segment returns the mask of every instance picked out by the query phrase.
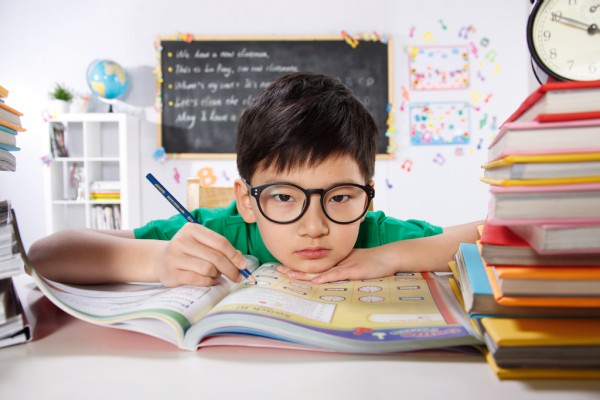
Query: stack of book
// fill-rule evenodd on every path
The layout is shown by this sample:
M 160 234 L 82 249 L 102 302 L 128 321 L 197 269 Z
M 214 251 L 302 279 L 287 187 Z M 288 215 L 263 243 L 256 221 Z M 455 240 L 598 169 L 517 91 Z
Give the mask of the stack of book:
M 13 283 L 12 277 L 23 272 L 23 262 L 21 256 L 22 246 L 18 232 L 17 223 L 12 210 L 8 201 L 0 201 L 0 347 L 4 347 L 26 342 L 31 338 L 30 328 L 21 303 Z
M 0 85 L 0 171 L 16 171 L 16 157 L 10 152 L 18 151 L 19 149 L 16 144 L 17 133 L 25 130 L 22 126 L 20 118 L 23 114 L 19 111 L 7 105 L 6 102 L 9 92 L 6 88 Z
M 455 292 L 462 296 L 466 310 L 483 334 L 487 347 L 487 359 L 500 378 L 536 378 L 549 377 L 600 378 L 600 81 L 592 82 L 556 82 L 543 85 L 528 97 L 500 128 L 499 133 L 490 145 L 482 180 L 490 185 L 490 204 L 487 218 L 481 230 L 481 238 L 478 244 L 461 244 L 452 266 L 456 275 Z
M 120 201 L 120 181 L 93 181 L 90 185 L 90 200 L 107 201 Z
M 121 225 L 120 204 L 99 204 L 93 206 L 92 213 L 92 227 L 95 229 L 120 229 Z M 93 181 L 90 185 L 90 200 L 101 203 L 120 202 L 120 181 Z

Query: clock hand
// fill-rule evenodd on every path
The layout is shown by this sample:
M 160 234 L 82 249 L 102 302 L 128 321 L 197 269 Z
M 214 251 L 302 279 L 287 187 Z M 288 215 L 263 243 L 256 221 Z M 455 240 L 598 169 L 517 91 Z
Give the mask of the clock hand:
M 585 30 L 590 34 L 594 34 L 599 32 L 599 30 L 598 25 L 593 23 L 589 25 L 583 22 L 576 20 L 575 19 L 563 16 L 560 16 L 557 20 L 557 22 L 565 23 L 565 24 L 578 28 Z

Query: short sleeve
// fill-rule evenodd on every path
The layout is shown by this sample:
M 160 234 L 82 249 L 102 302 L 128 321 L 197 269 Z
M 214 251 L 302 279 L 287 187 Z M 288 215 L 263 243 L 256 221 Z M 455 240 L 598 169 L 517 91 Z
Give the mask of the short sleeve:
M 443 228 L 437 226 L 425 221 L 414 219 L 404 220 L 388 217 L 381 211 L 368 213 L 360 227 L 359 234 L 355 247 L 360 248 L 367 248 L 374 247 L 402 240 L 420 238 L 437 235 L 443 233 Z

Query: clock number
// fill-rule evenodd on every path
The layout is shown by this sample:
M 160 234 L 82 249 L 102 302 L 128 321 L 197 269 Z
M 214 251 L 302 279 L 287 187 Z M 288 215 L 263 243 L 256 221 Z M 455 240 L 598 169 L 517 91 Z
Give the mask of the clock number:
M 551 49 L 550 49 L 549 53 L 549 57 L 552 59 L 558 58 L 557 57 L 557 52 L 555 48 Z
M 590 73 L 596 73 L 598 69 L 597 68 L 596 62 L 592 62 L 592 64 L 591 62 L 588 69 Z
M 554 22 L 558 22 L 561 20 L 562 16 L 562 12 L 560 11 L 553 11 L 551 14 L 551 20 Z
M 574 63 L 574 60 L 569 60 L 566 62 L 568 65 L 568 70 L 571 71 Z
M 551 36 L 551 32 L 547 30 L 544 31 L 542 37 L 543 35 L 544 40 L 550 40 Z

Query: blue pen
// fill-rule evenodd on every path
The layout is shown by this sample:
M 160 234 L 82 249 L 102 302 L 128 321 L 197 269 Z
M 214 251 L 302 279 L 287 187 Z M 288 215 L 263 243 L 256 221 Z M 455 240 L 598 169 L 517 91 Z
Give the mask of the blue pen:
M 174 206 L 181 215 L 189 222 L 199 224 L 199 222 L 183 207 L 159 181 L 150 173 L 145 176 L 159 192 Z M 256 284 L 256 280 L 252 277 L 250 271 L 243 269 L 239 271 L 245 278 Z

